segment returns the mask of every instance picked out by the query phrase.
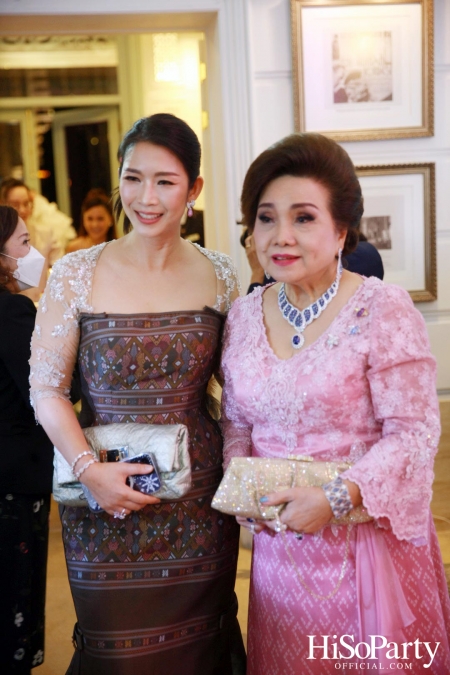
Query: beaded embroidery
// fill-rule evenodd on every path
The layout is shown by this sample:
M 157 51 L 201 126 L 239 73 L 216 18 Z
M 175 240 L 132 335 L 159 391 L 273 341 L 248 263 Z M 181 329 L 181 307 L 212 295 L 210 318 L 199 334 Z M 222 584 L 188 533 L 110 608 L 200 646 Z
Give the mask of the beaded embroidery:
M 69 388 L 63 385 L 63 381 L 68 379 L 68 367 L 63 351 L 68 339 L 70 344 L 78 342 L 79 320 L 80 314 L 94 312 L 90 303 L 94 273 L 97 263 L 106 243 L 94 247 L 74 252 L 65 256 L 54 264 L 47 287 L 39 304 L 40 313 L 44 314 L 48 312 L 48 301 L 61 305 L 56 313 L 55 324 L 50 329 L 46 326 L 50 336 L 56 340 L 64 339 L 50 348 L 41 324 L 36 325 L 32 340 L 32 357 L 30 364 L 31 401 L 34 408 L 37 399 L 51 397 L 69 399 Z M 217 279 L 224 283 L 224 289 L 219 289 L 213 309 L 227 312 L 231 305 L 231 295 L 235 289 L 240 290 L 236 272 L 231 259 L 226 255 L 205 249 L 193 243 L 193 245 L 210 260 L 214 267 Z
M 198 250 L 210 260 L 214 267 L 216 275 L 218 280 L 224 281 L 225 287 L 225 293 L 217 295 L 215 304 L 213 309 L 227 313 L 232 305 L 230 300 L 232 292 L 236 289 L 241 293 L 240 283 L 234 266 L 228 255 L 206 249 L 197 244 L 191 242 Z

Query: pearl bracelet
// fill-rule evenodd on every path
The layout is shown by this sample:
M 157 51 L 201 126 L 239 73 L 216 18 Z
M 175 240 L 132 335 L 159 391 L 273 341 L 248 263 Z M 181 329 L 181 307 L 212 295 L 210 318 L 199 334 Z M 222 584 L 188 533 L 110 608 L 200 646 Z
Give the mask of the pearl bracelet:
M 78 472 L 74 472 L 74 475 L 77 480 L 79 480 L 81 476 L 88 467 L 95 463 L 98 463 L 99 460 L 95 457 L 92 457 L 94 458 L 85 463 L 82 467 Z
M 334 480 L 322 486 L 322 488 L 329 503 L 334 516 L 337 519 L 341 518 L 348 514 L 353 508 L 353 504 L 347 487 L 340 477 L 336 477 Z
M 72 473 L 74 473 L 75 467 L 78 461 L 83 457 L 89 455 L 94 456 L 93 452 L 91 450 L 87 450 L 83 452 L 82 452 L 76 456 L 71 465 L 71 469 Z

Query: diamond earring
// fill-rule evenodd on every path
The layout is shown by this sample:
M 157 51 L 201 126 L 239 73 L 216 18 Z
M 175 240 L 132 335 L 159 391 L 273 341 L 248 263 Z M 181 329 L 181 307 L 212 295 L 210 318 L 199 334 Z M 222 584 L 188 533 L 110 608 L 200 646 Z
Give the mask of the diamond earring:
M 342 256 L 343 251 L 341 247 L 338 252 L 338 260 L 337 273 L 340 279 L 341 276 L 343 271 Z
M 192 201 L 187 202 L 187 209 L 188 209 L 187 213 L 188 217 L 192 217 L 193 215 L 193 208 L 195 205 L 195 200 L 190 200 Z

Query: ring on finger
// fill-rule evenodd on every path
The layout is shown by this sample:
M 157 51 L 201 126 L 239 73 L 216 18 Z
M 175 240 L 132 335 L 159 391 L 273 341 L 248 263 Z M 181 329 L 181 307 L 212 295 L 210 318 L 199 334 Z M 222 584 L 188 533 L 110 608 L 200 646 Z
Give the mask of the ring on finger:
M 276 520 L 275 529 L 276 533 L 279 533 L 287 530 L 287 525 L 281 522 L 281 521 L 277 515 Z
M 250 526 L 250 531 L 252 535 L 255 535 L 256 534 L 255 529 L 255 524 L 252 523 Z

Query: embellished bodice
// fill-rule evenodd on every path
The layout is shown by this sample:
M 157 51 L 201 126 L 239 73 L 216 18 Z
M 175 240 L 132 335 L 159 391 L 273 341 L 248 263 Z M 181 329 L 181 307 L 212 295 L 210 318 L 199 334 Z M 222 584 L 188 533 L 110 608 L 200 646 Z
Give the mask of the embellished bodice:
M 321 460 L 347 460 L 355 464 L 347 476 L 360 484 L 368 506 L 372 490 L 374 499 L 373 514 L 387 513 L 391 495 L 389 485 L 394 492 L 403 473 L 411 478 L 408 497 L 399 488 L 389 509 L 398 520 L 398 532 L 427 531 L 427 512 L 421 508 L 431 496 L 433 458 L 437 448 L 440 428 L 435 383 L 435 362 L 430 352 L 425 323 L 406 292 L 398 287 L 371 278 L 365 280 L 326 331 L 312 344 L 285 360 L 278 358 L 268 342 L 263 318 L 262 295 L 265 289 L 257 289 L 251 295 L 236 301 L 227 320 L 222 365 L 225 381 L 223 404 L 226 462 L 231 456 L 250 454 L 269 457 L 285 457 L 291 454 L 309 455 Z M 409 523 L 403 515 L 408 502 L 411 506 Z
M 73 369 L 77 359 L 80 340 L 80 328 L 86 315 L 92 315 L 91 297 L 95 269 L 106 243 L 89 249 L 77 251 L 64 257 L 54 265 L 48 284 L 39 306 L 35 330 L 32 338 L 31 374 L 30 379 L 32 404 L 36 404 L 37 399 L 47 397 L 56 397 L 68 399 Z M 206 250 L 192 243 L 214 266 L 218 287 L 216 301 L 212 310 L 225 313 L 229 310 L 233 296 L 239 293 L 239 285 L 235 269 L 229 257 L 223 254 Z M 113 372 L 109 367 L 108 356 L 98 354 L 99 358 L 98 369 L 106 368 L 110 376 Z M 138 371 L 138 361 L 144 357 L 136 354 L 134 377 Z M 141 342 L 135 349 L 145 348 L 145 338 Z M 122 362 L 121 367 L 125 367 L 128 356 Z M 180 312 L 180 316 L 192 313 Z M 115 349 L 120 345 L 115 342 Z M 162 359 L 168 357 L 161 354 Z M 122 381 L 126 386 L 126 378 Z M 126 339 L 126 330 L 123 337 Z

